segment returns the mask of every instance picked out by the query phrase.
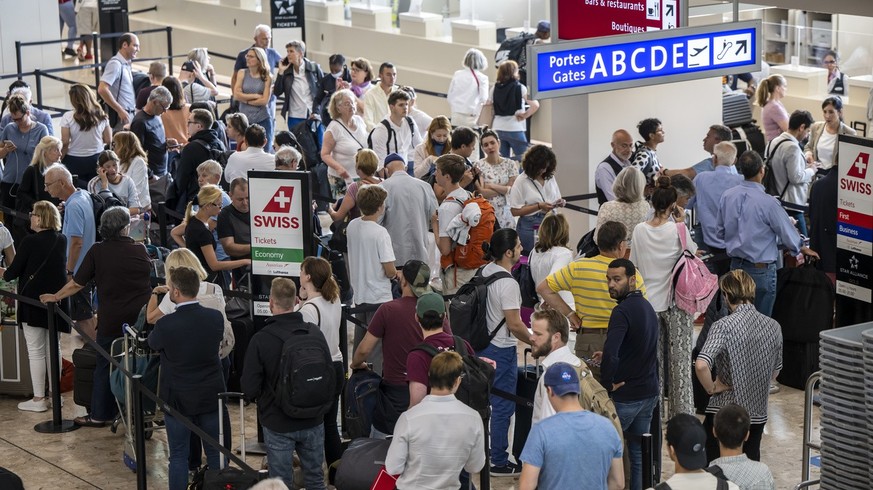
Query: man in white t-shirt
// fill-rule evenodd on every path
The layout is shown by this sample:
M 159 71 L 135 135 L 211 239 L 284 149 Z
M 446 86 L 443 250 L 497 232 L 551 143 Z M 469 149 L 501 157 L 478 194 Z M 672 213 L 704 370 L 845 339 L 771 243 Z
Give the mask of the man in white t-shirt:
M 239 152 L 235 152 L 228 157 L 227 165 L 224 172 L 224 178 L 229 183 L 239 177 L 247 178 L 247 170 L 261 170 L 270 171 L 275 170 L 275 157 L 271 154 L 265 152 L 264 149 L 267 144 L 266 133 L 265 129 L 261 126 L 257 124 L 252 124 L 246 130 L 245 135 L 245 139 L 247 146 L 246 150 Z
M 384 212 L 387 191 L 378 185 L 368 185 L 360 188 L 357 195 L 357 203 L 362 216 L 351 221 L 346 228 L 348 247 L 347 260 L 355 305 L 378 305 L 393 300 L 391 279 L 398 275 L 394 264 L 395 260 L 391 237 L 386 229 L 378 224 L 377 220 Z M 364 337 L 366 326 L 374 313 L 368 313 L 359 317 L 364 323 L 364 328 L 355 328 L 354 341 L 353 345 L 356 349 Z M 374 365 L 377 372 L 382 372 L 382 355 L 381 348 L 376 348 L 366 359 Z
M 408 115 L 409 111 L 410 96 L 404 90 L 397 90 L 388 95 L 388 103 L 389 111 L 388 116 L 373 128 L 368 138 L 368 146 L 377 154 L 380 163 L 384 161 L 387 155 L 391 153 L 396 153 L 404 157 L 407 162 L 414 156 L 415 147 L 422 142 L 415 123 L 412 118 Z
M 510 273 L 511 269 L 520 260 L 522 248 L 516 230 L 505 228 L 494 232 L 489 243 L 486 258 L 493 260 L 481 269 L 482 278 L 487 282 L 490 276 L 498 274 L 502 276 L 487 286 L 486 312 L 486 324 L 489 332 L 493 337 L 489 345 L 477 353 L 478 356 L 495 360 L 496 366 L 493 387 L 511 393 L 515 392 L 517 380 L 517 340 L 530 345 L 530 332 L 520 318 L 521 296 L 519 286 Z M 521 470 L 521 464 L 509 462 L 508 445 L 508 433 L 510 420 L 515 410 L 514 402 L 492 395 L 490 399 L 492 408 L 491 425 L 491 458 L 490 475 L 495 477 L 508 476 L 517 476 Z
M 581 360 L 571 352 L 567 344 L 569 336 L 569 321 L 557 311 L 552 309 L 544 309 L 534 312 L 531 318 L 531 334 L 532 356 L 541 360 L 541 364 L 544 370 L 558 362 L 564 362 L 576 367 L 581 366 Z M 556 413 L 554 408 L 551 404 L 541 376 L 537 383 L 531 424 L 534 424 Z

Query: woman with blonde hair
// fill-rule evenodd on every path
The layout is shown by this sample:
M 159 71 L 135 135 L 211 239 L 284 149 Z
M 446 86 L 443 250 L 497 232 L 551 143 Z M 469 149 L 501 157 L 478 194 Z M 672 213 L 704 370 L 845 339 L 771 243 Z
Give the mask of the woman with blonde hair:
M 596 240 L 597 230 L 603 223 L 614 221 L 622 223 L 626 227 L 629 245 L 635 226 L 645 221 L 650 209 L 649 203 L 645 200 L 644 195 L 647 180 L 641 170 L 635 167 L 626 167 L 617 175 L 613 185 L 613 192 L 616 199 L 602 204 L 597 215 L 597 221 L 594 235 Z
M 307 257 L 301 265 L 299 297 L 304 301 L 296 310 L 302 314 L 304 321 L 317 325 L 324 335 L 329 347 L 337 380 L 345 380 L 345 366 L 340 349 L 340 326 L 342 319 L 342 305 L 340 299 L 340 288 L 333 275 L 331 264 L 325 259 L 318 257 Z M 343 388 L 343 382 L 338 382 L 335 390 L 333 403 L 323 418 L 325 440 L 324 444 L 325 458 L 328 466 L 340 459 L 342 452 L 341 440 L 337 425 L 338 406 L 339 396 Z
M 268 112 L 269 104 L 273 82 L 265 51 L 258 47 L 251 47 L 245 55 L 246 67 L 237 72 L 236 82 L 233 88 L 233 96 L 239 103 L 239 111 L 246 115 L 249 124 L 260 124 L 265 130 L 267 142 L 273 141 L 274 123 L 273 125 L 275 115 Z
M 31 211 L 35 202 L 43 200 L 58 204 L 56 200 L 46 191 L 44 173 L 48 167 L 61 161 L 62 149 L 62 141 L 54 136 L 44 136 L 36 146 L 31 163 L 25 170 L 22 177 L 17 196 L 15 209 L 21 215 L 17 219 L 23 226 L 27 219 L 26 215 Z
M 334 206 L 328 206 L 328 212 L 334 222 L 345 220 L 350 221 L 360 216 L 360 212 L 357 207 L 357 202 L 356 198 L 358 190 L 365 185 L 377 185 L 383 181 L 376 175 L 379 165 L 379 161 L 375 151 L 368 149 L 363 149 L 358 152 L 355 157 L 356 165 L 356 172 L 359 179 L 348 186 L 338 208 L 334 209 Z
M 322 159 L 328 166 L 328 175 L 331 185 L 332 195 L 336 197 L 345 194 L 347 185 L 351 184 L 353 180 L 351 174 L 355 167 L 355 159 L 358 151 L 365 149 L 368 133 L 363 118 L 357 115 L 357 107 L 354 93 L 348 89 L 335 91 L 330 100 L 328 109 L 332 119 L 325 131 L 321 154 Z
M 62 288 L 66 282 L 66 249 L 67 239 L 61 232 L 61 218 L 58 209 L 50 201 L 39 201 L 33 204 L 33 210 L 30 214 L 30 227 L 35 233 L 24 237 L 20 243 L 20 253 L 12 259 L 8 269 L 2 272 L 5 281 L 19 279 L 18 294 L 38 301 L 41 294 L 51 293 Z M 34 398 L 18 405 L 18 410 L 41 412 L 48 410 L 48 402 L 46 388 L 46 377 L 50 364 L 50 348 L 47 310 L 19 302 L 17 320 L 22 327 L 27 347 Z M 54 322 L 60 332 L 69 333 L 69 325 L 57 315 Z M 58 305 L 66 312 L 67 301 Z
M 98 102 L 95 92 L 85 84 L 74 84 L 69 91 L 69 95 L 73 110 L 66 112 L 61 119 L 61 139 L 63 143 L 63 162 L 70 172 L 78 177 L 80 182 L 87 182 L 96 175 L 95 171 L 97 158 L 106 145 L 110 145 L 112 132 L 109 122 L 108 117 Z
M 227 286 L 220 271 L 231 270 L 252 264 L 250 259 L 245 259 L 218 261 L 216 254 L 216 240 L 208 225 L 210 219 L 217 216 L 221 210 L 223 193 L 218 186 L 209 184 L 202 186 L 197 196 L 199 208 L 195 214 L 192 210 L 194 201 L 188 204 L 185 215 L 185 226 L 184 239 L 186 248 L 192 251 L 207 273 L 206 281 L 217 284 L 223 288 Z
M 756 102 L 762 109 L 762 125 L 764 129 L 765 137 L 768 142 L 778 136 L 783 132 L 788 130 L 789 114 L 782 102 L 787 92 L 787 81 L 781 74 L 773 74 L 761 81 L 756 92 Z
M 431 175 L 435 169 L 435 161 L 439 157 L 450 152 L 451 148 L 451 137 L 452 125 L 446 116 L 435 116 L 427 129 L 424 141 L 415 148 L 413 162 L 414 160 L 414 177 L 421 178 Z
M 142 147 L 139 140 L 135 134 L 129 131 L 121 131 L 113 135 L 112 146 L 120 161 L 120 170 L 122 174 L 130 178 L 133 182 L 138 193 L 140 205 L 143 211 L 147 211 L 151 209 L 151 200 L 149 188 L 148 168 L 146 161 L 146 153 Z
M 214 88 L 216 82 L 214 66 L 211 64 L 211 60 L 206 47 L 197 47 L 188 52 L 188 60 L 194 62 L 196 67 L 213 86 L 208 88 Z M 203 83 L 198 78 L 194 83 Z

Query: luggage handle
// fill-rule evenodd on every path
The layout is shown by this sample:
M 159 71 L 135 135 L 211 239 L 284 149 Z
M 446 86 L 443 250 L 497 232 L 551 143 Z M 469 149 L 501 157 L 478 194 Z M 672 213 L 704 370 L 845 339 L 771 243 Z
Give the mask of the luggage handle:
M 230 397 L 236 397 L 239 399 L 240 411 L 240 417 L 241 439 L 240 446 L 241 458 L 244 462 L 246 458 L 246 449 L 245 416 L 244 393 L 240 392 L 221 392 L 217 394 L 218 399 L 219 431 L 219 443 L 223 445 L 224 440 L 223 406 Z M 220 469 L 225 467 L 226 463 L 224 453 L 219 452 L 220 460 Z

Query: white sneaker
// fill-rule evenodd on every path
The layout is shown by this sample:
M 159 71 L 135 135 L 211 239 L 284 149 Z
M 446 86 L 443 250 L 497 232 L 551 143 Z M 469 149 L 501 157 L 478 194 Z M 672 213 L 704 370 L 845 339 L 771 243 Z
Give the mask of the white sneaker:
M 32 399 L 18 404 L 18 409 L 22 411 L 40 412 L 44 412 L 48 410 L 48 404 L 45 399 L 38 401 Z
M 45 398 L 46 404 L 47 402 L 47 407 L 50 408 L 52 407 L 52 403 L 51 396 L 49 396 Z M 62 408 L 64 405 L 64 403 L 63 398 L 61 398 L 60 405 Z

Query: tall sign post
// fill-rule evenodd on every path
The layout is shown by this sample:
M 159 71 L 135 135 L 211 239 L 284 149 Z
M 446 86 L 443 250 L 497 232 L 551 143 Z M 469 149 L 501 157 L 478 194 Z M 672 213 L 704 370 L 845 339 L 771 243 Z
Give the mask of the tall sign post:
M 271 27 L 274 29 L 290 29 L 297 28 L 301 29 L 301 40 L 305 41 L 306 37 L 304 7 L 306 1 L 302 0 L 267 0 L 270 6 L 271 18 Z
M 866 322 L 873 320 L 873 252 L 873 171 L 869 168 L 873 160 L 873 140 L 851 136 L 839 135 L 839 180 L 837 210 L 836 305 L 836 326 L 840 327 Z
M 270 282 L 275 277 L 299 278 L 301 264 L 305 257 L 312 254 L 312 219 L 310 182 L 308 172 L 266 171 L 248 171 L 250 206 L 253 313 L 255 330 L 262 328 L 265 319 L 270 316 L 269 301 Z

